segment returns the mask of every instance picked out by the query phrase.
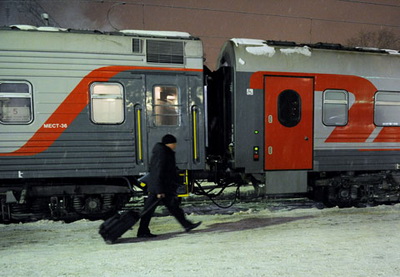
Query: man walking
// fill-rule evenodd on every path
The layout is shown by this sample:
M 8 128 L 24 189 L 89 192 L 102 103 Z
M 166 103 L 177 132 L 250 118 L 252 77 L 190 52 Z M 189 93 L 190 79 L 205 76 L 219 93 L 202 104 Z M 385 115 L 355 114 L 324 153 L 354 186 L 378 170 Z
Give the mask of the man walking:
M 187 232 L 199 226 L 202 222 L 193 223 L 186 219 L 184 212 L 180 207 L 176 191 L 179 183 L 179 179 L 176 166 L 175 153 L 174 151 L 177 144 L 177 140 L 173 135 L 167 134 L 162 139 L 161 143 L 157 143 L 152 150 L 152 156 L 150 162 L 150 171 L 148 184 L 148 192 L 149 194 L 144 206 L 143 210 L 147 210 L 156 202 L 160 199 L 170 212 L 184 228 Z M 157 236 L 150 232 L 149 225 L 151 219 L 157 206 L 155 204 L 141 219 L 138 231 L 137 236 L 143 238 L 151 238 Z

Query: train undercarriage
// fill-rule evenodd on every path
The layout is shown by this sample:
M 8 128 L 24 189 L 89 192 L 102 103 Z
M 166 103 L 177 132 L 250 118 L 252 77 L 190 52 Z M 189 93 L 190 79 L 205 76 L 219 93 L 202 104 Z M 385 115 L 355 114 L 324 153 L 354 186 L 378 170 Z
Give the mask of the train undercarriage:
M 136 180 L 125 178 L 113 178 L 109 179 L 90 179 L 77 181 L 72 179 L 63 179 L 62 183 L 58 180 L 27 181 L 23 184 L 16 185 L 11 182 L 6 185 L 2 185 L 0 195 L 0 223 L 24 222 L 45 219 L 56 220 L 73 221 L 84 218 L 92 220 L 105 219 L 125 208 L 133 198 L 138 197 L 138 190 L 133 189 L 137 185 Z M 309 198 L 322 203 L 327 207 L 364 207 L 370 205 L 396 203 L 400 201 L 400 173 L 396 171 L 381 171 L 377 172 L 335 172 L 309 173 Z M 198 183 L 201 178 L 213 182 L 215 187 L 223 191 L 225 186 L 243 186 L 251 183 L 256 191 L 260 184 L 260 180 L 252 175 L 232 172 L 214 173 L 199 172 L 192 177 L 192 184 L 196 183 L 197 187 L 191 190 L 197 194 L 207 194 Z M 268 196 L 268 191 L 266 195 L 254 194 L 258 197 Z
M 71 221 L 83 218 L 94 220 L 106 218 L 123 208 L 130 198 L 132 194 L 132 188 L 130 180 L 123 178 L 113 178 L 111 179 L 91 179 L 83 180 L 63 179 L 26 181 L 22 184 L 16 184 L 12 182 L 6 184 L 2 184 L 0 195 L 0 223 L 20 222 L 33 221 L 44 219 Z
M 400 173 L 396 171 L 380 171 L 378 172 L 362 172 L 320 173 L 310 178 L 312 184 L 310 185 L 312 198 L 317 201 L 321 201 L 328 207 L 336 206 L 343 207 L 349 207 L 353 206 L 360 207 L 371 205 L 390 203 L 395 203 L 400 201 Z

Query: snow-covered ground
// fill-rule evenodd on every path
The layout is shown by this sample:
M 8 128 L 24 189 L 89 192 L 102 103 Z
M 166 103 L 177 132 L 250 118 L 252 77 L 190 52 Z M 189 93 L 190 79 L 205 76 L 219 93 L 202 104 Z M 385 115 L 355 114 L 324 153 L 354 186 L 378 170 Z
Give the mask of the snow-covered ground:
M 98 228 L 102 221 L 89 221 L 83 220 L 68 224 L 60 222 L 42 221 L 24 224 L 0 225 L 0 276 L 135 276 L 230 276 L 352 276 L 400 276 L 400 205 L 363 208 L 339 209 L 335 208 L 321 210 L 314 208 L 287 210 L 277 209 L 246 210 L 229 215 L 191 214 L 187 217 L 194 221 L 203 221 L 202 226 L 190 233 L 185 233 L 172 217 L 166 216 L 153 218 L 151 226 L 153 232 L 160 235 L 156 239 L 146 240 L 136 238 L 136 228 L 126 233 L 118 244 L 106 245 L 98 234 Z

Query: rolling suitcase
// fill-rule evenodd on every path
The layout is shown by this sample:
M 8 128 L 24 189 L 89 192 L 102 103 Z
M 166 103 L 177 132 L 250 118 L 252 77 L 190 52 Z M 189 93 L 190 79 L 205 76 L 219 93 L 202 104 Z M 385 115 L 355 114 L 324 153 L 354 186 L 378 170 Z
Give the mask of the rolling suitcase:
M 141 213 L 131 210 L 129 210 L 121 214 L 117 214 L 104 221 L 100 226 L 99 233 L 103 238 L 107 244 L 112 244 L 136 223 L 144 215 L 152 208 L 160 202 L 159 200 L 146 210 Z

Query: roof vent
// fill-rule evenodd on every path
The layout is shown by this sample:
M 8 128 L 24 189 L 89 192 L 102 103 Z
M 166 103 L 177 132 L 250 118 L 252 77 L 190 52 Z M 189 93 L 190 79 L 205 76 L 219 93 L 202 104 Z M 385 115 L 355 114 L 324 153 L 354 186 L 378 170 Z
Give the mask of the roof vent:
M 175 41 L 153 40 L 148 40 L 146 45 L 147 49 L 147 62 L 159 63 L 180 64 L 184 64 L 184 43 L 179 41 Z
M 141 53 L 142 51 L 142 40 L 140 39 L 133 38 L 132 41 L 132 52 L 135 53 Z

